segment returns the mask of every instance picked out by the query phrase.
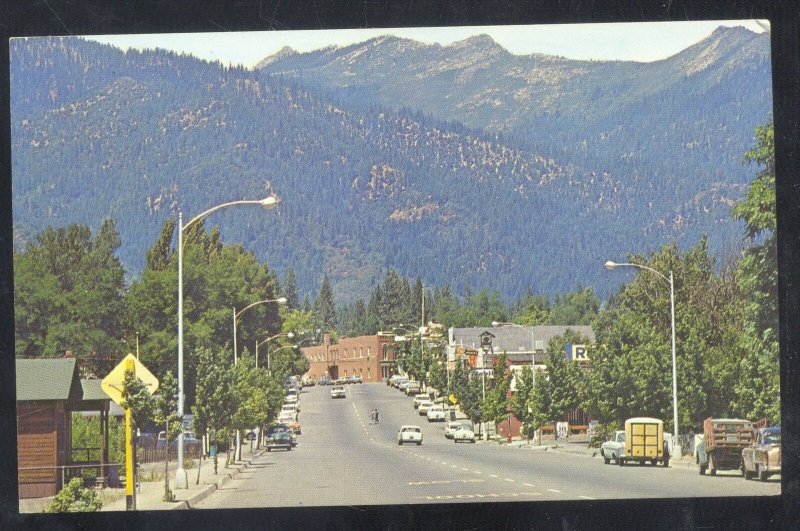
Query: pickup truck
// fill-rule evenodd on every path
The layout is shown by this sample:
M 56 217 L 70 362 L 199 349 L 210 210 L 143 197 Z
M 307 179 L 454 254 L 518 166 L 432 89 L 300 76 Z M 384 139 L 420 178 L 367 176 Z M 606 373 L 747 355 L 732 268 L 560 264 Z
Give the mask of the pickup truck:
M 757 476 L 759 480 L 766 481 L 770 475 L 781 473 L 781 427 L 764 427 L 755 430 L 755 437 L 752 445 L 747 447 L 742 450 L 741 472 L 745 479 L 750 479 Z
M 625 430 L 617 430 L 611 438 L 611 439 L 605 442 L 601 445 L 600 452 L 605 464 L 609 464 L 612 459 L 618 462 L 620 457 L 624 455 L 625 447 Z

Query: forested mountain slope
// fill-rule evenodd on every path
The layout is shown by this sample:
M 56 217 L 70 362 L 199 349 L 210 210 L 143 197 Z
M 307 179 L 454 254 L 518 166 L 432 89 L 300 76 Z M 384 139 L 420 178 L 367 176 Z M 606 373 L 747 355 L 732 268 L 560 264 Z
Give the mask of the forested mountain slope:
M 769 119 L 763 89 L 737 108 L 740 117 L 693 147 L 652 158 L 661 142 L 636 138 L 633 160 L 645 160 L 640 164 L 611 163 L 617 151 L 631 148 L 617 143 L 603 156 L 602 142 L 594 138 L 583 157 L 565 145 L 576 134 L 577 115 L 547 122 L 562 135 L 529 136 L 453 114 L 433 114 L 423 103 L 435 97 L 436 87 L 420 83 L 405 109 L 362 94 L 356 99 L 303 75 L 295 78 L 220 66 L 162 51 L 126 52 L 77 38 L 36 38 L 11 41 L 12 159 L 15 236 L 19 246 L 45 226 L 81 222 L 97 228 L 104 217 L 116 218 L 123 243 L 119 254 L 130 274 L 137 274 L 164 221 L 180 208 L 188 218 L 220 202 L 279 193 L 282 207 L 267 213 L 244 207 L 215 214 L 208 223 L 220 225 L 225 241 L 240 241 L 279 272 L 291 265 L 301 291 L 315 293 L 326 272 L 340 301 L 367 295 L 388 266 L 431 285 L 449 283 L 456 293 L 479 288 L 498 289 L 505 297 L 519 296 L 529 285 L 546 294 L 570 290 L 580 283 L 605 294 L 610 288 L 601 266 L 606 259 L 649 250 L 673 238 L 688 246 L 708 231 L 712 247 L 723 250 L 739 243 L 742 228 L 729 217 L 729 207 L 755 172 L 738 161 L 752 139 L 752 125 Z M 674 123 L 668 141 L 695 142 L 680 131 L 699 116 L 717 124 L 721 108 L 701 106 L 670 116 Z M 763 70 L 758 53 L 749 70 L 735 70 L 741 88 L 760 86 Z M 723 98 L 730 89 L 707 77 L 691 89 Z M 460 46 L 502 55 L 503 50 L 481 38 Z M 286 52 L 267 67 L 304 57 Z M 668 161 L 685 157 L 688 150 L 694 157 L 675 165 Z M 621 119 L 613 114 L 585 124 Z M 715 164 L 717 157 L 729 162 L 724 169 Z M 395 61 L 411 60 L 395 50 Z M 372 62 L 378 80 L 381 61 Z M 724 154 L 709 148 L 724 144 Z M 650 165 L 662 172 L 653 179 Z

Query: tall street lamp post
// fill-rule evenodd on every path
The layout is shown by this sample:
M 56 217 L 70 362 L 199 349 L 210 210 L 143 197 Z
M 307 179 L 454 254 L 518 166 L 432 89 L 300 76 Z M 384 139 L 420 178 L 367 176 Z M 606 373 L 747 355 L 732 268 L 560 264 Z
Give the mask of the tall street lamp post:
M 295 336 L 293 332 L 288 332 L 286 333 L 280 333 L 273 336 L 269 337 L 264 340 L 260 342 L 256 341 L 255 352 L 255 357 L 256 369 L 258 366 L 258 350 L 259 346 L 263 345 L 279 337 L 286 337 L 291 339 Z M 270 370 L 269 363 L 269 349 L 268 352 L 268 370 Z
M 633 267 L 650 271 L 667 282 L 670 288 L 671 322 L 672 380 L 674 435 L 672 445 L 670 449 L 673 457 L 680 458 L 682 454 L 682 450 L 679 439 L 679 426 L 677 398 L 676 346 L 675 333 L 674 287 L 673 274 L 671 269 L 668 277 L 656 270 L 644 265 L 631 263 L 616 263 L 610 260 L 605 263 L 606 269 L 612 270 L 618 267 Z
M 237 330 L 236 323 L 238 318 L 246 311 L 251 308 L 260 304 L 273 302 L 279 304 L 286 304 L 287 300 L 284 296 L 277 299 L 270 299 L 258 301 L 247 306 L 237 313 L 236 308 L 233 306 L 233 336 L 234 358 L 235 366 L 238 360 L 237 351 Z
M 244 312 L 253 307 L 265 303 L 274 302 L 280 304 L 286 304 L 287 300 L 284 296 L 277 299 L 270 299 L 258 301 L 251 304 L 242 309 L 237 313 L 236 308 L 233 306 L 233 339 L 234 361 L 235 367 L 238 363 L 237 344 L 237 329 L 236 324 L 237 320 Z M 236 429 L 236 459 L 241 460 L 241 437 L 240 430 Z
M 272 195 L 261 200 L 243 200 L 230 202 L 218 205 L 196 216 L 184 225 L 182 219 L 182 212 L 178 212 L 178 386 L 177 411 L 182 423 L 184 414 L 184 389 L 183 366 L 183 283 L 182 279 L 183 239 L 183 233 L 187 228 L 216 211 L 229 206 L 250 204 L 259 205 L 266 209 L 271 209 L 277 206 L 280 201 L 276 196 Z M 188 480 L 184 464 L 184 438 L 183 429 L 181 429 L 178 436 L 177 447 L 177 457 L 178 461 L 175 479 L 175 489 L 188 489 Z
M 535 361 L 535 347 L 534 328 L 531 326 L 531 348 L 532 390 L 535 389 L 535 378 L 536 374 Z M 511 326 L 526 329 L 524 326 L 516 323 L 492 321 L 492 327 L 505 326 Z M 535 434 L 539 445 L 541 445 L 541 430 L 537 429 Z

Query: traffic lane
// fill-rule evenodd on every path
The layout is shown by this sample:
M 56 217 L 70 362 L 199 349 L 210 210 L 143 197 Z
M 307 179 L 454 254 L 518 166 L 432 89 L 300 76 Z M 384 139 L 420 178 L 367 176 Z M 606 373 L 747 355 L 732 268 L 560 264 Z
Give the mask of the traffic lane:
M 393 406 L 387 413 L 394 424 L 413 423 L 421 426 L 431 462 L 456 469 L 467 470 L 527 486 L 541 487 L 549 492 L 564 493 L 566 498 L 588 499 L 601 498 L 665 497 L 768 495 L 780 494 L 779 480 L 764 483 L 748 482 L 744 483 L 728 482 L 718 488 L 714 486 L 710 494 L 707 481 L 717 478 L 704 478 L 696 474 L 689 478 L 683 477 L 691 471 L 684 469 L 631 465 L 624 467 L 605 466 L 601 459 L 588 456 L 517 448 L 490 444 L 458 444 L 444 437 L 441 424 L 430 424 L 413 409 L 411 399 L 396 390 L 387 387 L 378 397 L 371 397 L 373 401 L 382 401 Z M 719 478 L 737 479 L 736 473 L 719 473 Z

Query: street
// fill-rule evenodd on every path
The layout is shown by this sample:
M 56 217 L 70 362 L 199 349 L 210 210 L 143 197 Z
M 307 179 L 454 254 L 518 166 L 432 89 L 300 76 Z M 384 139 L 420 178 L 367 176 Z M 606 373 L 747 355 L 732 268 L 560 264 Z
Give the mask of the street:
M 681 498 L 690 497 L 779 495 L 781 488 L 779 475 L 766 482 L 745 481 L 737 471 L 721 472 L 715 477 L 701 476 L 685 462 L 678 462 L 669 467 L 604 465 L 601 459 L 590 454 L 522 448 L 491 443 L 457 444 L 443 436 L 444 423 L 429 423 L 412 408 L 412 400 L 399 391 L 382 384 L 355 384 L 346 387 L 346 399 L 331 399 L 330 387 L 318 386 L 302 389 L 300 419 L 303 431 L 297 447 L 291 451 L 275 450 L 257 458 L 252 467 L 194 507 L 201 508 L 290 507 L 345 505 L 372 505 L 506 501 L 540 501 L 639 498 Z M 422 446 L 397 445 L 397 431 L 402 424 L 416 424 L 422 428 L 424 438 Z M 380 424 L 370 424 L 370 412 L 375 407 L 380 411 Z

